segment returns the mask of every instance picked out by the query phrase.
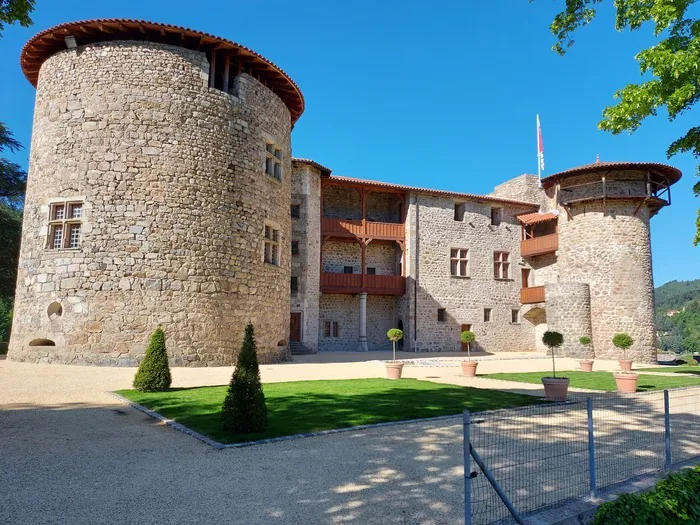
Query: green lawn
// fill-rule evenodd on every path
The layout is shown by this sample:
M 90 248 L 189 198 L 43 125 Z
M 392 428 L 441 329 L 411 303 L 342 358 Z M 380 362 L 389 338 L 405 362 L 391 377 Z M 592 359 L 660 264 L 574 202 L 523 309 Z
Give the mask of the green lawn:
M 652 372 L 675 373 L 682 373 L 700 375 L 700 366 L 676 365 L 669 365 L 661 367 L 653 368 L 647 368 L 635 369 L 635 371 L 640 372 Z
M 612 372 L 600 372 L 562 371 L 556 375 L 570 378 L 570 387 L 606 391 L 616 391 L 616 385 Z M 662 376 L 639 374 L 637 391 L 659 390 L 689 386 L 700 386 L 700 378 Z M 550 374 L 543 372 L 533 372 L 529 373 L 510 373 L 492 374 L 483 376 L 489 378 L 530 383 L 541 383 L 541 378 Z
M 263 385 L 268 411 L 268 427 L 265 432 L 245 435 L 228 435 L 219 428 L 219 414 L 227 386 L 184 388 L 175 388 L 161 393 L 144 393 L 133 390 L 117 391 L 123 396 L 220 442 L 229 443 L 246 441 L 375 423 L 457 414 L 466 409 L 478 411 L 536 404 L 542 402 L 538 398 L 506 392 L 462 387 L 409 379 L 393 381 L 384 379 L 360 379 L 356 380 L 334 380 L 269 383 Z

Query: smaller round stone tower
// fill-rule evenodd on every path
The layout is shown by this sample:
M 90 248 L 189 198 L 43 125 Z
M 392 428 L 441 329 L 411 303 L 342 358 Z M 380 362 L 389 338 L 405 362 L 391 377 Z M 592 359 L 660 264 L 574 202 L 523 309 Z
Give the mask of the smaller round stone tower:
M 563 356 L 589 359 L 594 357 L 594 348 L 590 345 L 584 346 L 579 343 L 579 339 L 584 336 L 591 337 L 591 317 L 590 288 L 587 283 L 577 282 L 560 282 L 545 285 L 545 290 L 548 330 L 556 331 L 564 335 L 564 343 L 561 348 L 557 350 L 557 354 Z
M 681 179 L 681 172 L 670 166 L 654 163 L 618 162 L 598 162 L 551 175 L 541 181 L 548 195 L 554 198 L 558 211 L 558 267 L 559 285 L 547 285 L 548 325 L 570 337 L 572 344 L 564 350 L 569 355 L 584 356 L 581 349 L 572 353 L 579 337 L 592 334 L 595 357 L 616 359 L 620 357 L 610 341 L 617 332 L 629 332 L 635 342 L 628 355 L 637 362 L 656 362 L 656 332 L 654 316 L 654 291 L 650 239 L 650 219 L 670 202 L 671 185 Z M 590 293 L 590 325 L 585 303 Z

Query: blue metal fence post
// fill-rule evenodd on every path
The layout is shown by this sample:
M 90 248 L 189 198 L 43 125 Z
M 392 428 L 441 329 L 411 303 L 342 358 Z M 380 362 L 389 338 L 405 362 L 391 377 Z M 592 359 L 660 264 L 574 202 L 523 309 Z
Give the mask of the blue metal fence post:
M 595 497 L 597 489 L 596 482 L 595 448 L 593 424 L 593 408 L 592 397 L 587 397 L 587 415 L 588 437 L 589 472 L 590 490 L 591 497 Z
M 670 416 L 670 412 L 669 391 L 664 389 L 664 411 L 665 433 L 665 469 L 670 471 L 672 462 L 671 451 L 671 439 Z
M 465 511 L 464 509 L 465 525 L 471 525 L 472 521 L 471 496 L 471 464 L 470 449 L 471 445 L 470 440 L 470 412 L 466 409 L 463 414 L 463 445 L 464 475 Z

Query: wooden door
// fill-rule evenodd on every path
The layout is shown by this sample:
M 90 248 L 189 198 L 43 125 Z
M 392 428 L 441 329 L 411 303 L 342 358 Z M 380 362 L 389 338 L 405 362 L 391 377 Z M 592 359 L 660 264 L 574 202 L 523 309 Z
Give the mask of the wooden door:
M 472 324 L 461 324 L 460 335 L 460 342 L 461 340 L 461 333 L 465 331 L 471 331 Z M 462 352 L 463 351 L 467 351 L 469 344 L 467 343 L 461 343 Z
M 290 319 L 290 342 L 301 342 L 301 312 L 292 312 Z
M 522 288 L 527 288 L 529 287 L 529 283 L 530 269 L 521 269 L 522 284 Z

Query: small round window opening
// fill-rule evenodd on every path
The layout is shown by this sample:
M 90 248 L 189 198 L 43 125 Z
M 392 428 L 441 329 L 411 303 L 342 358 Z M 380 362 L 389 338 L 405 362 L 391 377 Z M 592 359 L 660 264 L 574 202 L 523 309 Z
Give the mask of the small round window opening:
M 59 319 L 62 315 L 63 311 L 62 305 L 59 302 L 55 301 L 48 306 L 47 310 L 47 314 L 50 320 L 54 321 Z

